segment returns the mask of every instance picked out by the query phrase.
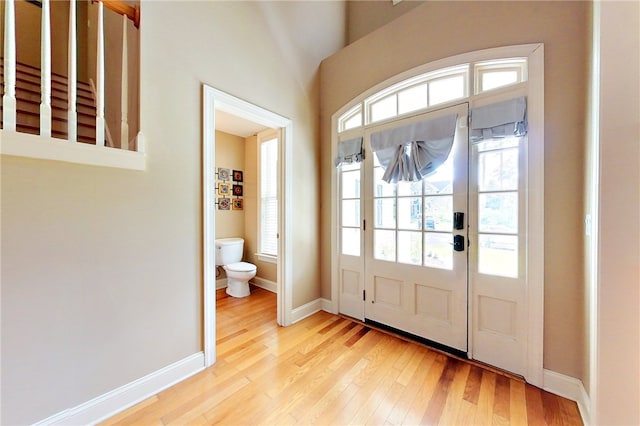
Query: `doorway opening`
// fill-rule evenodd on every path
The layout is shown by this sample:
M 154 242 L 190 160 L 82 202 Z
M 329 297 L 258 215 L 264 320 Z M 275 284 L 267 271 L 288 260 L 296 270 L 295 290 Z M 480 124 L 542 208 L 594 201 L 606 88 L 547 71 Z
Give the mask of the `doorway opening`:
M 276 129 L 279 134 L 280 146 L 278 153 L 277 180 L 277 210 L 278 214 L 277 227 L 277 255 L 272 259 L 276 264 L 275 290 L 277 297 L 277 323 L 282 326 L 291 324 L 292 294 L 290 265 L 288 261 L 291 257 L 291 234 L 289 230 L 292 207 L 286 201 L 291 195 L 291 143 L 292 125 L 291 120 L 203 84 L 203 162 L 202 166 L 203 192 L 202 196 L 203 208 L 203 320 L 205 367 L 212 365 L 216 359 L 216 269 L 215 254 L 217 194 L 218 175 L 216 175 L 218 164 L 216 160 L 216 129 L 227 134 L 253 132 L 258 133 L 266 129 Z

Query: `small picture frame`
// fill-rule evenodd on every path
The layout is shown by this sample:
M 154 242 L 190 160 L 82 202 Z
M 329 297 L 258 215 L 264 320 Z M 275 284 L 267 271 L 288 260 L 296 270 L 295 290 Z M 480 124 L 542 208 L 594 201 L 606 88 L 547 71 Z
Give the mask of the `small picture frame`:
M 243 200 L 244 199 L 238 198 L 232 200 L 232 209 L 235 210 L 243 210 Z
M 230 173 L 231 175 L 230 169 L 226 168 L 218 168 L 218 179 L 222 181 L 228 181 L 230 178 Z
M 239 182 L 243 182 L 243 172 L 239 170 L 233 170 L 233 181 Z
M 233 185 L 233 189 L 232 187 L 233 192 L 233 196 L 243 196 L 243 186 L 241 185 Z
M 230 203 L 231 199 L 229 198 L 218 198 L 218 209 L 221 210 L 230 210 L 231 202 Z
M 231 185 L 227 183 L 219 183 L 218 186 L 218 194 L 221 195 L 227 195 L 227 196 L 231 194 Z

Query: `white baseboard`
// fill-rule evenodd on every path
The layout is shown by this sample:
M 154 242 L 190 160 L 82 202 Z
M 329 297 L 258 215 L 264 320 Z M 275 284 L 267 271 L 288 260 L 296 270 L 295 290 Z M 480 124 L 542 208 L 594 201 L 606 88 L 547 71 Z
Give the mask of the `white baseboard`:
M 585 426 L 590 426 L 590 399 L 581 380 L 549 370 L 544 369 L 543 374 L 544 385 L 543 389 L 547 391 L 574 401 L 577 403 L 583 422 Z
M 277 283 L 269 280 L 258 277 L 255 277 L 250 280 L 250 283 L 258 287 L 277 294 Z M 227 277 L 222 279 L 216 279 L 216 290 L 222 289 L 227 287 Z
M 204 369 L 204 354 L 199 352 L 156 371 L 75 407 L 63 411 L 36 423 L 35 425 L 92 425 L 111 417 L 120 412 L 199 372 Z
M 338 314 L 338 310 L 336 309 L 336 305 L 330 300 L 323 298 L 321 298 L 321 309 L 329 313 L 334 314 Z
M 254 278 L 250 280 L 250 283 L 255 285 L 256 286 L 264 289 L 274 293 L 277 293 L 277 283 L 263 278 L 258 277 L 254 277 Z
M 292 318 L 291 325 L 321 310 L 321 298 L 312 301 L 306 304 L 292 310 L 291 317 Z

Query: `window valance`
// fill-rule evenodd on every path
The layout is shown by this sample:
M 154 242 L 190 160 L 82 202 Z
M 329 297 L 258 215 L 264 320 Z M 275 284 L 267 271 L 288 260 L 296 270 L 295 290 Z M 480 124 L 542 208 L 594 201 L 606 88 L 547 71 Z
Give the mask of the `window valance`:
M 510 100 L 477 108 L 471 109 L 470 140 L 473 143 L 477 143 L 486 139 L 510 137 L 511 136 L 523 136 L 527 134 L 526 96 Z
M 356 162 L 361 162 L 363 159 L 362 147 L 363 137 L 358 137 L 356 138 L 350 139 L 339 142 L 338 147 L 338 155 L 334 161 L 335 167 L 338 167 L 344 164 L 348 164 Z
M 385 171 L 382 179 L 390 184 L 400 181 L 418 181 L 435 172 L 437 168 L 445 162 L 448 157 L 452 147 L 456 128 L 457 114 L 449 115 L 371 134 L 371 147 Z

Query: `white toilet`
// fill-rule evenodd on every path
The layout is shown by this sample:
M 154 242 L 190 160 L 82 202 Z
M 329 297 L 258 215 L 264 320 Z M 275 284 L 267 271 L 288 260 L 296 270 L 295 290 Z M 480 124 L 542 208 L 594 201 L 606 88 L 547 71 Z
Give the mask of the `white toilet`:
M 241 238 L 223 238 L 215 240 L 216 257 L 216 265 L 221 266 L 226 271 L 227 281 L 227 286 L 226 293 L 233 297 L 242 298 L 250 295 L 249 280 L 255 276 L 257 271 L 257 267 L 250 263 L 242 262 L 244 240 Z

